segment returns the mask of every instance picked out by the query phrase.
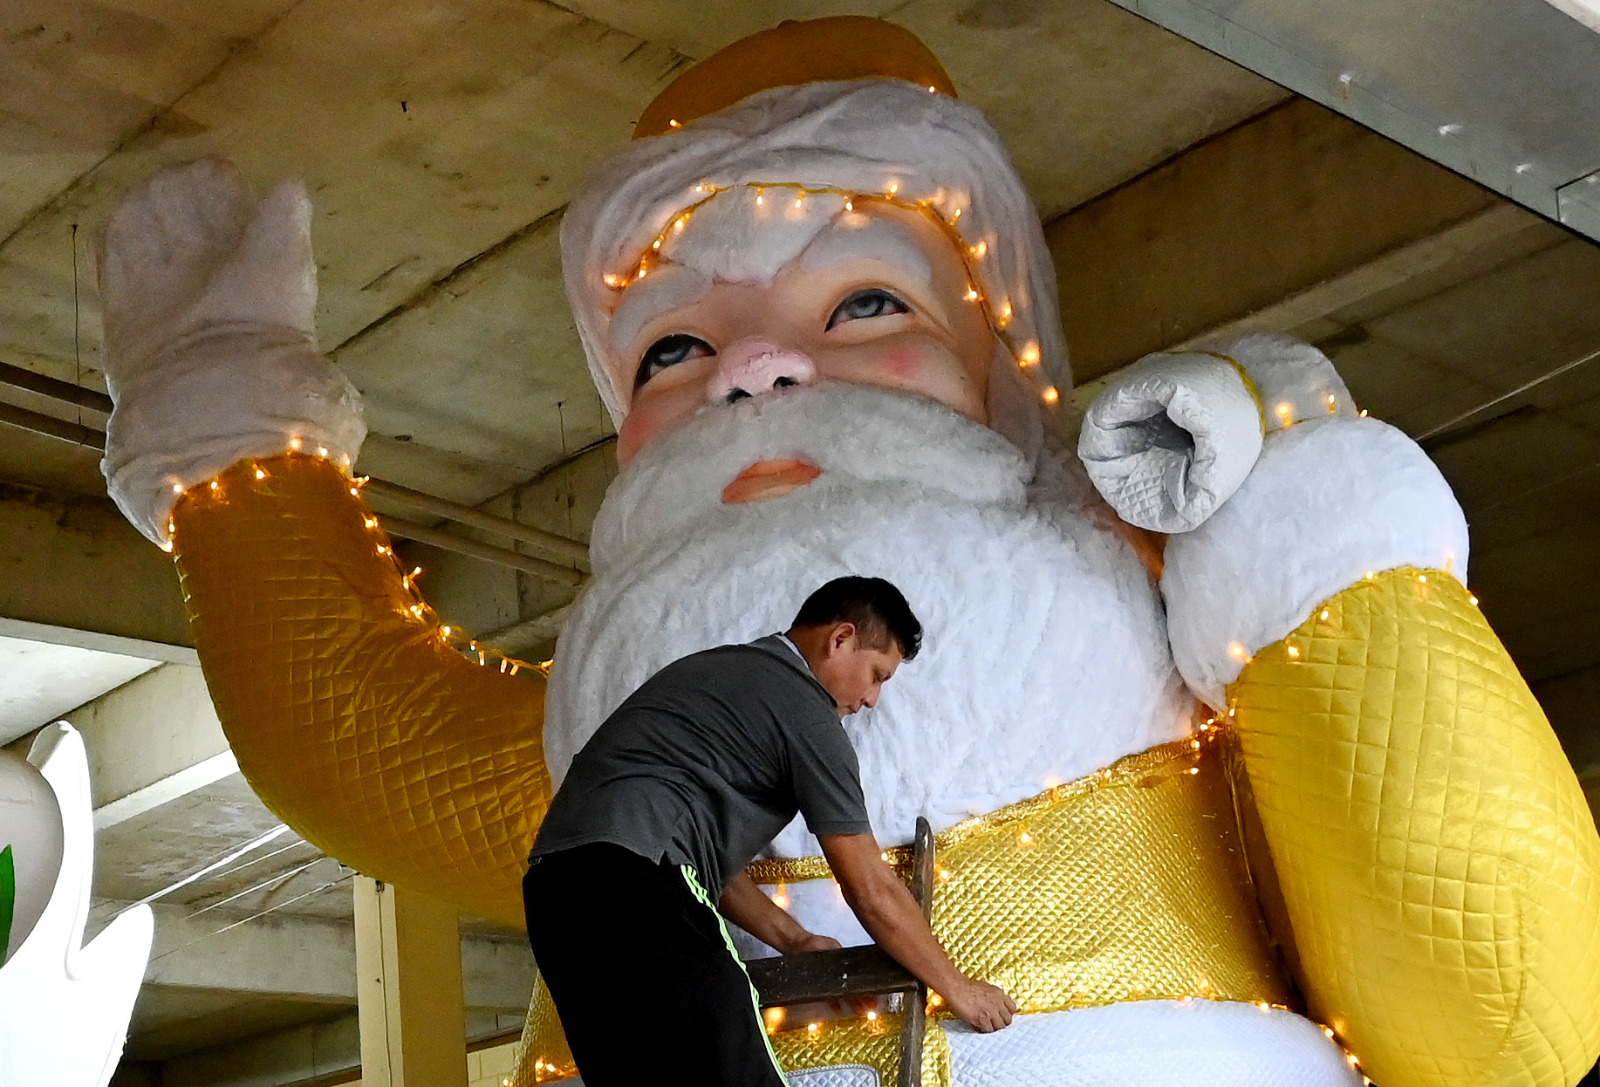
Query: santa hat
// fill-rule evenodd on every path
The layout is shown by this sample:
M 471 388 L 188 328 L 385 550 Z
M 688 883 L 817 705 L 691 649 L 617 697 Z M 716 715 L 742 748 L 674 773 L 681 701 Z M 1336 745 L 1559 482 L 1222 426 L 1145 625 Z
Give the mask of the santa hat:
M 932 53 L 909 31 L 874 18 L 846 16 L 783 24 L 734 43 L 692 67 L 667 87 L 641 115 L 632 142 L 609 156 L 593 171 L 564 217 L 561 239 L 566 289 L 597 389 L 616 423 L 627 414 L 637 360 L 619 356 L 608 335 L 610 319 L 626 289 L 659 261 L 668 260 L 697 215 L 718 220 L 731 202 L 770 199 L 842 212 L 859 201 L 880 200 L 919 209 L 943 227 L 967 264 L 973 302 L 982 306 L 1000 345 L 990 383 L 990 423 L 1025 447 L 1036 446 L 1040 407 L 1054 408 L 1071 382 L 1057 310 L 1054 272 L 1036 211 L 995 131 L 977 110 L 958 101 L 948 76 Z

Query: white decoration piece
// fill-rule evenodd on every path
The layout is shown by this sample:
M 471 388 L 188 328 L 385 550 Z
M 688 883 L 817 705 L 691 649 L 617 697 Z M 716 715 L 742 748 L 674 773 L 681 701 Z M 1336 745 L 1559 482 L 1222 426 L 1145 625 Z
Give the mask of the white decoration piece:
M 1468 551 L 1467 525 L 1448 484 L 1426 454 L 1404 433 L 1377 420 L 1333 414 L 1268 435 L 1253 472 L 1233 496 L 1205 525 L 1168 540 L 1162 584 L 1174 661 L 1195 694 L 1213 707 L 1223 708 L 1226 690 L 1250 656 L 1288 634 L 1320 603 L 1372 573 L 1406 565 L 1446 569 L 1465 581 Z
M 101 241 L 100 288 L 104 311 L 105 372 L 116 407 L 108 423 L 103 469 L 110 494 L 135 527 L 155 542 L 166 544 L 170 511 L 181 493 L 241 461 L 299 449 L 347 465 L 354 462 L 366 432 L 357 391 L 315 347 L 316 276 L 310 250 L 310 203 L 299 183 L 282 183 L 258 203 L 236 168 L 220 159 L 207 159 L 163 171 L 127 193 L 114 212 Z
M 40 733 L 29 754 L 56 794 L 62 817 L 64 847 L 60 871 L 48 904 L 29 938 L 0 969 L 0 1084 L 66 1087 L 105 1087 L 120 1060 L 135 999 L 143 979 L 153 937 L 153 915 L 147 906 L 134 907 L 119 915 L 85 947 L 83 938 L 89 907 L 93 862 L 93 832 L 87 762 L 81 736 L 67 724 L 58 722 Z
M 0 748 L 0 852 L 9 849 L 13 884 L 9 933 L 0 933 L 0 964 L 4 963 L 12 950 L 22 945 L 43 913 L 56 884 L 63 854 L 63 831 L 61 815 L 54 791 L 36 767 L 20 756 Z M 0 891 L 0 923 L 4 922 L 4 894 Z
M 1089 407 L 1080 433 L 1078 451 L 1091 480 L 1117 513 L 1131 524 L 1161 532 L 1185 532 L 1198 526 L 1235 492 L 1254 464 L 1261 447 L 1263 423 L 1258 403 L 1235 364 L 1212 355 L 1192 353 L 1148 355 L 1124 371 Z

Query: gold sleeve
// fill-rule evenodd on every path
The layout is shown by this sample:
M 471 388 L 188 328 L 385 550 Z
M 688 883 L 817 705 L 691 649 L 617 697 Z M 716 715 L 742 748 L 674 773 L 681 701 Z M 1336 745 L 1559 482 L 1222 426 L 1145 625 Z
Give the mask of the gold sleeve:
M 182 497 L 172 515 L 175 554 L 200 659 L 218 714 L 244 775 L 267 806 L 310 842 L 365 874 L 440 897 L 471 913 L 522 926 L 520 884 L 527 852 L 553 791 L 542 748 L 544 682 L 537 671 L 492 658 L 465 657 L 416 594 L 354 483 L 319 457 L 291 454 L 238 465 Z
M 1248 778 L 1280 885 L 1311 1014 L 1332 1028 L 1371 1078 L 1386 1087 L 1549 1087 L 1576 1084 L 1600 1054 L 1600 839 L 1579 785 L 1541 709 L 1464 587 L 1445 571 L 1401 569 L 1370 577 L 1329 600 L 1288 637 L 1255 655 L 1228 691 Z

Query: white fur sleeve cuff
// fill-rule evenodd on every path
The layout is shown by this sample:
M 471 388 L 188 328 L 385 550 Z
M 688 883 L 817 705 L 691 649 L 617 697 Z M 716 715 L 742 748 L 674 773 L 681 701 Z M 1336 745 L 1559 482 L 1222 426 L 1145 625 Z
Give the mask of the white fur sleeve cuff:
M 1132 366 L 1088 407 L 1080 437 L 1079 454 L 1094 485 L 1123 519 L 1142 528 L 1165 532 L 1186 532 L 1200 525 L 1227 501 L 1251 470 L 1261 449 L 1263 424 L 1260 405 L 1237 366 L 1217 356 L 1197 353 L 1151 355 Z
M 1376 420 L 1340 415 L 1307 421 L 1268 436 L 1251 475 L 1221 510 L 1200 528 L 1169 540 L 1162 580 L 1175 663 L 1194 693 L 1216 708 L 1225 704 L 1225 687 L 1237 677 L 1245 659 L 1290 633 L 1323 601 L 1372 573 L 1407 565 L 1446 569 L 1465 581 L 1468 540 L 1465 519 L 1446 481 L 1421 449 L 1402 432 Z
M 183 491 L 212 478 L 241 460 L 271 456 L 297 449 L 326 457 L 348 469 L 366 435 L 359 394 L 338 369 L 317 352 L 307 336 L 285 327 L 237 325 L 206 331 L 172 347 L 163 359 L 121 387 L 107 430 L 107 448 L 102 464 L 110 495 L 131 523 L 150 539 L 166 547 L 171 510 Z

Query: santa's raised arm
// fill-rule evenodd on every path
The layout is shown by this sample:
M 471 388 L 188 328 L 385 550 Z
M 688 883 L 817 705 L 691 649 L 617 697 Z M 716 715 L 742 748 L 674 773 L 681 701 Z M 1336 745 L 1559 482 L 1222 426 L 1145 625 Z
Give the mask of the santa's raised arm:
M 876 834 L 903 843 L 921 814 L 941 833 L 933 927 L 962 970 L 1007 988 L 1025 1013 L 1010 1031 L 980 1037 L 937 1017 L 929 1026 L 925 1083 L 1359 1084 L 1351 1053 L 1386 1087 L 1573 1084 L 1600 1053 L 1600 840 L 1548 724 L 1465 590 L 1466 526 L 1441 476 L 1405 435 L 1359 414 L 1327 359 L 1276 337 L 1140 362 L 1090 407 L 1076 453 L 1061 439 L 1060 403 L 1071 384 L 1038 217 L 995 134 L 910 34 L 872 19 L 792 23 L 732 45 L 681 76 L 643 115 L 634 141 L 600 164 L 565 216 L 562 239 L 568 294 L 597 386 L 618 425 L 619 474 L 593 527 L 593 576 L 564 629 L 548 685 L 509 662 L 466 656 L 412 589 L 348 472 L 363 434 L 355 394 L 311 344 L 312 281 L 304 197 L 282 188 L 257 205 L 231 167 L 207 161 L 158 176 L 129 196 L 110 224 L 102 273 L 114 415 L 106 463 L 113 493 L 133 521 L 176 553 L 206 675 L 242 769 L 275 812 L 349 865 L 507 921 L 521 917 L 514 890 L 552 783 L 605 715 L 646 676 L 683 653 L 768 632 L 818 583 L 841 572 L 886 577 L 900 586 L 927 628 L 926 651 L 851 728 Z M 791 826 L 751 873 L 812 931 L 863 941 L 803 826 Z M 892 1077 L 893 1035 L 881 1017 L 777 1036 L 789 1068 Z M 571 1074 L 558 1023 L 537 993 L 524 1051 L 529 1081 Z M 619 1045 L 635 1002 L 619 992 Z

